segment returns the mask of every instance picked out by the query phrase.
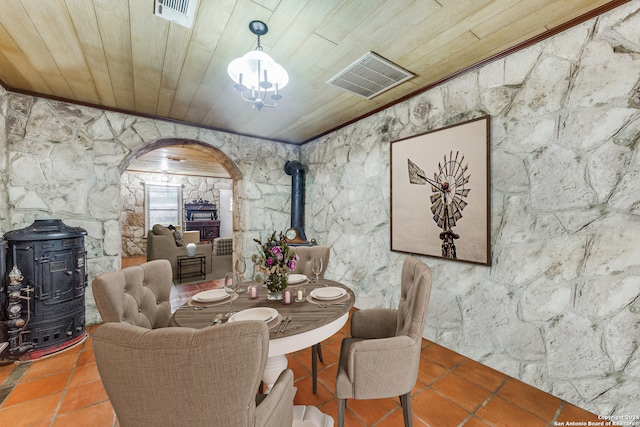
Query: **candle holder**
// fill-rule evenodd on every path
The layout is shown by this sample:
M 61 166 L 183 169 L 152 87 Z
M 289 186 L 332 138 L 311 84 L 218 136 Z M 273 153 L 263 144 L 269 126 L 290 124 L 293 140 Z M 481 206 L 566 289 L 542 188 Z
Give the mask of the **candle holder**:
M 247 288 L 248 296 L 250 300 L 254 300 L 259 298 L 259 289 L 257 285 L 249 285 Z
M 293 303 L 293 294 L 291 290 L 289 289 L 285 289 L 282 293 L 282 304 L 284 305 L 288 305 Z
M 305 301 L 305 288 L 303 287 L 301 287 L 297 289 L 295 301 L 296 303 L 300 303 Z

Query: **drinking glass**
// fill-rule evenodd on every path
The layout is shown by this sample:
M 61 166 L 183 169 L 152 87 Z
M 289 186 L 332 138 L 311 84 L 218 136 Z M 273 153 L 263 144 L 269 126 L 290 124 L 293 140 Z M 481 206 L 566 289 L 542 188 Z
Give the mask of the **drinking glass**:
M 244 279 L 244 274 L 246 271 L 246 260 L 242 257 L 237 257 L 235 263 L 235 273 L 237 273 L 238 277 L 238 282 L 240 283 L 245 280 Z M 242 293 L 246 291 L 246 289 L 241 287 L 240 287 L 235 291 L 238 293 Z
M 233 304 L 234 294 L 236 293 L 237 287 L 239 281 L 239 277 L 237 273 L 231 272 L 225 275 L 224 286 L 225 291 L 230 295 L 230 312 L 226 314 L 226 317 L 229 317 L 236 313 L 233 308 Z
M 313 280 L 314 283 L 317 283 L 319 274 L 322 272 L 323 266 L 323 262 L 322 258 L 313 258 L 312 271 L 314 273 L 315 277 Z

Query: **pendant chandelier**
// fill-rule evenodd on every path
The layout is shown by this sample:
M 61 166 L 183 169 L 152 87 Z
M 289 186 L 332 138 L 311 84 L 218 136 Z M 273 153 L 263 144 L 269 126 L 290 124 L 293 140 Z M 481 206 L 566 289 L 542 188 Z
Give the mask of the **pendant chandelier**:
M 234 87 L 239 92 L 242 99 L 251 103 L 254 109 L 260 110 L 265 107 L 275 108 L 282 97 L 278 92 L 287 85 L 289 78 L 285 69 L 264 52 L 260 44 L 260 36 L 269 32 L 266 24 L 260 21 L 251 21 L 249 28 L 251 32 L 257 36 L 257 47 L 243 56 L 232 61 L 228 66 L 227 70 L 228 74 L 235 83 Z

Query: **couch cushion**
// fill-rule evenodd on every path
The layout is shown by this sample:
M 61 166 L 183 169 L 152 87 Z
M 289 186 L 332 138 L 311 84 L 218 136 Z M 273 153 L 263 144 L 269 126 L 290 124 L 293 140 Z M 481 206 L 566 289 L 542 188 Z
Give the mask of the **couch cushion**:
M 198 231 L 184 231 L 183 234 L 183 240 L 185 244 L 192 243 L 199 244 L 200 242 L 200 232 Z
M 175 238 L 174 233 L 171 229 L 160 224 L 155 224 L 152 228 L 153 233 L 156 235 L 164 235 L 168 237 L 178 246 L 178 245 Z
M 164 226 L 160 224 L 156 224 L 152 227 L 152 231 L 157 235 L 165 235 L 171 237 L 173 237 L 173 232 L 169 228 Z

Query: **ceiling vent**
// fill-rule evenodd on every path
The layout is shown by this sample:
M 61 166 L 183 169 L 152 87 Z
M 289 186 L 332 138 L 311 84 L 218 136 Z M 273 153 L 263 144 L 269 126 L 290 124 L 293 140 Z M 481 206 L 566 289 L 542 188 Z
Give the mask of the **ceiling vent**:
M 331 79 L 326 83 L 361 96 L 365 98 L 370 99 L 391 88 L 415 76 L 416 75 L 372 52 L 369 52 L 363 56 Z
M 188 28 L 192 27 L 194 17 L 195 13 L 197 0 L 156 0 L 155 7 L 155 15 Z

